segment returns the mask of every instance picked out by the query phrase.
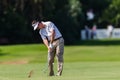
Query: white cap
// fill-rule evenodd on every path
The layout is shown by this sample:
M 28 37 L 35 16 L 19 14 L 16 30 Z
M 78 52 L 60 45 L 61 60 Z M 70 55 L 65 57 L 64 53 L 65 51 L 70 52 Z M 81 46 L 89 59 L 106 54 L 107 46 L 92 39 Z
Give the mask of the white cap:
M 32 25 L 35 31 L 37 29 L 39 22 L 37 22 L 33 24 Z

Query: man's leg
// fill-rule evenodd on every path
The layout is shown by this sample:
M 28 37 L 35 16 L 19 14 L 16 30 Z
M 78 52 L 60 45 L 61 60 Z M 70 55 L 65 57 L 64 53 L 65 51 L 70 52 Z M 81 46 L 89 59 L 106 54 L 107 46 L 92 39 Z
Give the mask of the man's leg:
M 58 71 L 57 75 L 60 76 L 62 75 L 63 67 L 63 60 L 64 62 L 63 58 L 64 48 L 64 42 L 63 38 L 58 41 L 58 45 L 56 49 L 57 60 L 58 64 Z
M 53 67 L 54 59 L 55 55 L 53 50 L 50 52 L 48 52 L 48 64 L 49 72 L 49 76 L 54 76 L 54 72 Z

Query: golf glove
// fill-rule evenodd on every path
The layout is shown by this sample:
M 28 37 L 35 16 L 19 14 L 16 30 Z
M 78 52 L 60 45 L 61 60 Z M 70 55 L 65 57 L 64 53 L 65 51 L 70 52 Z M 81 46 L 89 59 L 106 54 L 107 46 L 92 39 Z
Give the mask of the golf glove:
M 50 42 L 49 47 L 52 48 L 53 48 L 53 46 Z

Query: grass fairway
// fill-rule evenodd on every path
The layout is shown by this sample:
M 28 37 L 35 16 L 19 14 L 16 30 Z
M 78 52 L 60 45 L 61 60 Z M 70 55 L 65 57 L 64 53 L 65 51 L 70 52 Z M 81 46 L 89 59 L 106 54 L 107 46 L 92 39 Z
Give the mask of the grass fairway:
M 30 45 L 20 45 L 4 46 L 0 46 L 0 80 L 120 80 L 120 45 L 113 45 L 105 46 L 107 45 L 95 46 L 65 46 L 65 52 L 64 57 L 65 61 L 64 66 L 63 75 L 59 77 L 56 76 L 52 77 L 47 76 L 47 72 L 44 72 L 47 66 L 47 50 L 44 45 L 40 44 L 32 44 Z M 28 75 L 31 70 L 33 70 L 33 74 L 31 78 L 28 78 Z M 55 74 L 56 72 L 56 60 L 54 66 L 55 70 Z
M 66 63 L 64 67 L 64 71 L 62 76 L 60 77 L 54 76 L 56 77 L 51 77 L 47 76 L 47 73 L 45 73 L 42 71 L 43 67 L 44 64 L 32 64 L 16 65 L 1 65 L 0 68 L 0 80 L 120 80 L 120 69 L 119 65 L 120 67 L 120 62 L 76 62 L 74 63 Z M 32 68 L 32 70 L 34 70 L 33 74 L 31 78 L 28 78 L 28 74 Z

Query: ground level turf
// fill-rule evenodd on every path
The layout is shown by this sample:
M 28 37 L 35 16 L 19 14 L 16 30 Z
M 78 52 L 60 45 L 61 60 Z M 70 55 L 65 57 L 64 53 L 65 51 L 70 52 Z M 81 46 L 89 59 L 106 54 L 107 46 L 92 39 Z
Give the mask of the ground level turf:
M 44 63 L 43 63 L 37 64 L 39 63 L 33 64 L 26 64 L 22 65 L 18 64 L 19 65 L 11 64 L 13 65 L 4 64 L 0 65 L 0 80 L 120 80 L 120 62 L 75 62 L 73 63 L 66 63 L 64 64 L 64 68 L 63 75 L 59 77 L 57 76 L 51 77 L 47 76 L 47 72 L 44 72 L 45 67 L 46 67 Z M 31 78 L 28 78 L 28 75 L 31 70 L 33 70 L 33 74 L 32 74 Z
M 65 46 L 64 62 L 64 66 L 63 75 L 59 77 L 58 76 L 50 77 L 48 75 L 46 71 L 47 66 L 47 50 L 45 46 L 41 44 L 31 44 L 27 45 L 16 45 L 4 46 L 0 46 L 0 80 L 120 80 L 120 45 L 111 45 L 113 44 L 107 45 L 83 45 Z M 29 75 L 30 71 L 32 71 L 32 74 L 31 78 L 28 78 L 28 73 Z M 56 67 L 56 60 L 54 64 L 55 73 L 57 72 Z

